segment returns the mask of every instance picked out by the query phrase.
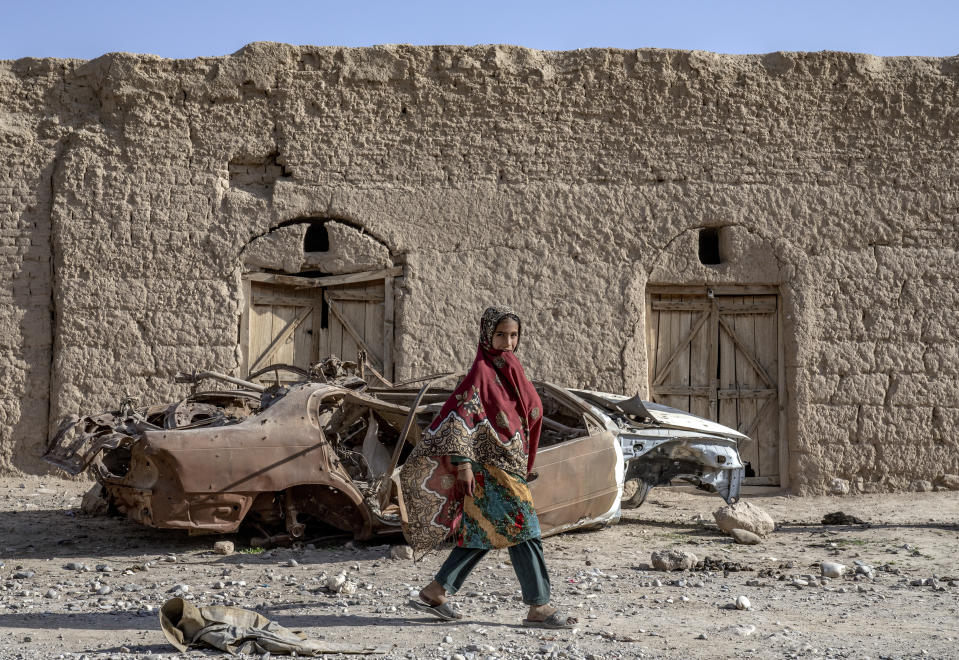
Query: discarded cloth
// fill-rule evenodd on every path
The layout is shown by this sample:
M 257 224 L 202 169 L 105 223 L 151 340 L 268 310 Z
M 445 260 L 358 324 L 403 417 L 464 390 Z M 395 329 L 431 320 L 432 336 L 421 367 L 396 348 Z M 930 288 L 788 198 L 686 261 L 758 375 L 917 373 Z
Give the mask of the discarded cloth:
M 209 646 L 229 653 L 289 655 L 294 652 L 299 656 L 313 656 L 325 654 L 385 654 L 389 650 L 371 645 L 339 643 L 307 639 L 302 633 L 292 631 L 253 611 L 227 606 L 198 606 L 181 598 L 173 598 L 163 603 L 159 615 L 162 630 L 169 642 L 181 652 L 185 652 L 189 646 Z

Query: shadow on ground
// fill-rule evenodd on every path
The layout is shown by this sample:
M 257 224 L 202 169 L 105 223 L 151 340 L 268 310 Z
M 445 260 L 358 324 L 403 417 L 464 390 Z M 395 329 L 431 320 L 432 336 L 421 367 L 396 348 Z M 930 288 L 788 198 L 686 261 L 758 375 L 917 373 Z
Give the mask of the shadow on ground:
M 160 630 L 156 614 L 142 616 L 130 613 L 92 613 L 88 612 L 62 613 L 44 612 L 41 617 L 34 613 L 0 613 L 0 628 L 46 629 L 109 630 Z

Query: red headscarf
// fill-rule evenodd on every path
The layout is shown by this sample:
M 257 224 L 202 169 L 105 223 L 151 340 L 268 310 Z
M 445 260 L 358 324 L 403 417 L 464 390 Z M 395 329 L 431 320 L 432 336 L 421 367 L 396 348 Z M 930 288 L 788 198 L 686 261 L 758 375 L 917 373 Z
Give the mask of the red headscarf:
M 533 385 L 527 378 L 521 364 L 513 351 L 497 350 L 492 347 L 492 338 L 498 324 L 505 319 L 513 318 L 521 329 L 521 322 L 511 309 L 504 307 L 490 307 L 485 311 L 480 324 L 480 340 L 472 367 L 447 401 L 429 428 L 428 436 L 444 435 L 443 427 L 454 423 L 471 431 L 473 448 L 463 447 L 463 453 L 452 452 L 480 463 L 490 463 L 505 470 L 525 476 L 532 468 L 540 436 L 542 405 L 540 398 Z M 459 436 L 460 432 L 450 431 L 448 436 Z M 495 433 L 495 438 L 489 433 L 490 427 Z

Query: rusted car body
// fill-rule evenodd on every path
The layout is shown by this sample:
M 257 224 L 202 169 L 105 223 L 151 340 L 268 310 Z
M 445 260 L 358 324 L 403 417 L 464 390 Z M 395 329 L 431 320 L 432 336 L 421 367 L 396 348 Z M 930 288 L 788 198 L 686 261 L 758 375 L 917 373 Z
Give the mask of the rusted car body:
M 398 387 L 360 378 L 351 364 L 327 361 L 319 368 L 299 373 L 300 383 L 270 387 L 209 372 L 183 378 L 195 384 L 212 377 L 239 388 L 195 392 L 181 402 L 138 409 L 127 400 L 118 411 L 63 422 L 44 458 L 74 474 L 90 468 L 111 505 L 130 518 L 152 527 L 188 530 L 193 533 L 232 533 L 244 524 L 261 533 L 259 540 L 278 543 L 307 539 L 307 524 L 319 524 L 364 540 L 401 531 L 403 512 L 398 486 L 398 468 L 451 392 L 452 378 L 443 387 L 437 378 Z M 543 382 L 535 382 L 544 404 L 544 426 L 531 487 L 544 535 L 617 522 L 628 481 L 640 485 L 630 491 L 629 504 L 637 505 L 651 486 L 681 477 L 734 502 L 744 470 L 735 443 L 746 437 L 720 425 L 673 410 L 610 394 L 571 390 Z

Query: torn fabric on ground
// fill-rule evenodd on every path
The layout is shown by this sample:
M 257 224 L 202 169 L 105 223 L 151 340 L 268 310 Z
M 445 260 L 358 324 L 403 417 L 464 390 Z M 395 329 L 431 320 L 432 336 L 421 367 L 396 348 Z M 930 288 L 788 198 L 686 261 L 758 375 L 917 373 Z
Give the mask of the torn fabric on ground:
M 253 611 L 233 607 L 219 606 L 199 607 L 181 598 L 171 598 L 161 607 L 159 616 L 162 629 L 169 642 L 181 652 L 185 652 L 189 646 L 207 646 L 231 653 L 288 655 L 294 653 L 301 656 L 312 656 L 335 653 L 346 654 L 384 654 L 389 650 L 371 645 L 338 643 L 307 639 L 302 634 L 290 630 Z

